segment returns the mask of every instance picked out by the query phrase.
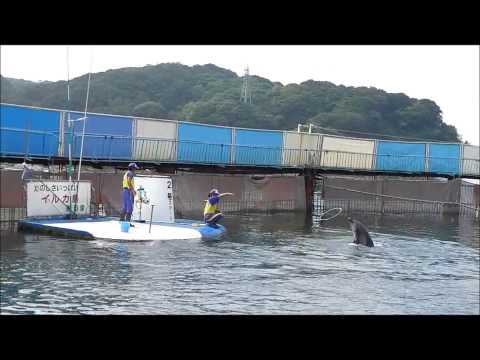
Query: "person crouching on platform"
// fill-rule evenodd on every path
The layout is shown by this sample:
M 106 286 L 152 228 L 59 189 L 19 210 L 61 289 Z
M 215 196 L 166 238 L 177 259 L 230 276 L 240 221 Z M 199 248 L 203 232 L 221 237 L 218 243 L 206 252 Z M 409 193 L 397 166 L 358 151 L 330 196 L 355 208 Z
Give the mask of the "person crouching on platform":
M 128 171 L 124 174 L 122 184 L 123 189 L 122 192 L 123 205 L 122 212 L 120 216 L 120 221 L 126 221 L 130 222 L 133 210 L 134 199 L 136 194 L 134 187 L 134 181 L 135 171 L 139 167 L 134 163 L 130 163 L 128 166 Z M 130 226 L 135 227 L 131 223 Z
M 221 197 L 229 195 L 232 196 L 235 194 L 231 193 L 222 193 L 221 195 L 217 189 L 212 189 L 209 193 L 206 202 L 204 210 L 204 220 L 207 225 L 214 227 L 218 227 L 217 222 L 223 219 L 223 215 L 218 209 L 218 205 Z

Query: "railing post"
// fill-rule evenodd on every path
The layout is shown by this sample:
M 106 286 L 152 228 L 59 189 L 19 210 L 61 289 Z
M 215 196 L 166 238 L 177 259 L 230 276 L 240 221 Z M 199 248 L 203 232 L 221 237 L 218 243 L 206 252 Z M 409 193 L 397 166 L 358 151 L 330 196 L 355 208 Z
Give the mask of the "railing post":
M 155 141 L 155 149 L 153 153 L 155 155 L 152 155 L 154 161 L 155 159 L 156 161 L 155 157 L 158 153 L 158 149 L 160 142 L 160 140 L 156 140 L 158 141 Z
M 230 160 L 230 164 L 234 164 L 236 160 L 236 142 L 235 138 L 236 136 L 236 129 L 234 128 L 232 128 L 231 135 L 231 151 Z
M 108 159 L 111 160 L 112 144 L 114 140 L 114 137 L 112 136 L 110 136 L 109 150 L 109 154 Z
M 149 149 L 145 151 L 145 155 L 144 152 L 144 145 L 145 147 L 144 139 L 136 139 L 134 144 L 135 144 L 133 148 L 134 148 L 134 157 L 137 158 L 137 156 L 139 160 L 147 160 L 150 153 L 147 151 L 151 149 Z
M 104 135 L 104 139 L 102 145 L 102 149 L 101 153 L 103 157 L 105 153 L 105 147 L 107 143 L 108 139 L 107 135 Z M 95 152 L 93 155 L 94 159 L 95 157 Z M 92 138 L 95 139 L 95 138 L 96 137 Z

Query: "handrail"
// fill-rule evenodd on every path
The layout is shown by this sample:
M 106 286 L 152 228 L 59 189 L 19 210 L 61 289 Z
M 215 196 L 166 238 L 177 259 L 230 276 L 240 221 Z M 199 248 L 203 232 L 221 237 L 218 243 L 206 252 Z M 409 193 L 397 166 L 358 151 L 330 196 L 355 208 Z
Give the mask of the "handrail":
M 102 139 L 122 139 L 127 140 L 155 142 L 167 142 L 181 144 L 195 144 L 215 147 L 220 146 L 237 148 L 272 150 L 276 152 L 280 150 L 290 152 L 327 153 L 325 154 L 331 153 L 370 157 L 386 157 L 424 159 L 455 160 L 459 161 L 464 160 L 480 161 L 479 159 L 473 158 L 460 158 L 449 156 L 435 157 L 422 155 L 394 154 L 378 154 L 362 152 L 342 151 L 339 150 L 319 149 L 283 148 L 284 147 L 261 146 L 243 145 L 228 143 L 210 143 L 193 140 L 184 140 L 160 138 L 136 137 L 123 135 L 109 134 L 103 134 L 85 133 L 85 136 Z M 56 136 L 57 131 L 26 130 L 21 128 L 1 127 L 0 130 L 5 130 L 19 132 L 25 132 L 37 134 Z M 74 137 L 80 137 L 81 135 L 74 134 Z
M 140 138 L 124 135 L 86 133 L 85 138 L 90 139 L 96 139 L 94 148 L 87 149 L 88 156 L 101 160 L 111 160 L 121 158 L 142 161 L 142 159 L 192 163 L 270 165 L 287 167 L 294 166 L 331 169 L 335 168 L 378 171 L 398 171 L 407 173 L 416 172 L 431 172 L 431 166 L 440 166 L 440 170 L 434 174 L 454 175 L 459 174 L 477 176 L 480 165 L 480 159 L 448 156 L 437 157 L 433 156 L 403 154 L 399 155 L 391 154 L 381 154 L 321 149 L 283 148 L 282 147 L 241 145 L 229 143 L 209 143 L 200 141 L 142 137 Z M 19 133 L 28 133 L 57 138 L 59 134 L 56 132 L 5 127 L 0 127 L 1 131 L 11 131 Z M 115 146 L 122 144 L 122 149 L 128 149 L 128 154 L 122 151 L 121 156 L 115 153 Z M 73 138 L 73 148 L 81 135 L 75 134 Z M 54 146 L 49 139 L 47 147 Z M 1 153 L 13 153 L 1 150 Z M 18 151 L 14 154 L 24 153 Z
M 37 152 L 30 149 L 34 146 L 30 142 L 29 136 L 23 139 L 23 147 L 27 144 L 29 145 L 21 151 L 12 151 L 14 150 L 6 151 L 3 150 L 3 144 L 0 144 L 0 154 L 8 154 L 26 156 L 33 156 L 44 155 L 49 158 L 57 153 L 58 145 L 58 141 L 60 138 L 60 131 L 46 131 L 42 130 L 22 129 L 7 127 L 0 127 L 0 133 L 12 132 L 15 133 L 21 133 L 38 136 L 41 138 L 41 151 Z
M 130 140 L 135 138 L 131 136 L 122 135 L 110 134 L 101 134 L 87 133 L 86 131 L 85 136 L 101 138 L 109 138 L 128 139 Z M 76 133 L 74 133 L 73 136 L 76 137 L 80 137 L 83 136 Z
M 23 132 L 35 134 L 50 135 L 54 136 L 58 136 L 59 135 L 55 135 L 60 133 L 60 131 L 52 131 L 36 130 L 21 128 L 1 127 L 0 126 L 0 131 L 6 131 Z

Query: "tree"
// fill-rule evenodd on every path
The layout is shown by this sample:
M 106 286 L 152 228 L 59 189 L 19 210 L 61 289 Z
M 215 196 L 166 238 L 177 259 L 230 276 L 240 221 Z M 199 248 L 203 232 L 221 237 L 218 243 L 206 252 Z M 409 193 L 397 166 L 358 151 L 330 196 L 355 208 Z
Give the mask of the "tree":
M 240 103 L 241 78 L 233 72 L 211 64 L 190 67 L 177 63 L 166 63 L 138 68 L 115 69 L 92 75 L 88 110 L 94 112 L 185 120 L 220 125 L 283 130 L 296 129 L 299 123 L 312 123 L 325 127 L 354 131 L 369 132 L 407 137 L 434 139 L 444 141 L 460 141 L 460 137 L 455 128 L 444 123 L 440 106 L 428 99 L 415 99 L 401 93 L 390 93 L 371 87 L 349 87 L 324 81 L 309 80 L 302 83 L 285 85 L 257 76 L 251 76 L 252 104 Z M 1 77 L 1 101 L 10 103 L 66 109 L 66 81 L 40 83 Z M 70 110 L 84 111 L 88 75 L 83 75 L 70 81 Z
M 161 118 L 166 116 L 167 112 L 163 106 L 158 102 L 151 101 L 147 101 L 138 105 L 134 108 L 132 113 L 135 116 L 151 118 Z

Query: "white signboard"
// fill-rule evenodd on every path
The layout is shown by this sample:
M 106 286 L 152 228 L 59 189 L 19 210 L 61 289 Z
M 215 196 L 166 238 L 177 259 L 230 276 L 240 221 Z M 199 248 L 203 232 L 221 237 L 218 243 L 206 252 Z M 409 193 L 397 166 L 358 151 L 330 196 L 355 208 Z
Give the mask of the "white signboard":
M 44 181 L 29 181 L 27 184 L 27 217 L 40 216 L 66 215 L 71 213 L 68 208 L 71 201 L 72 209 L 79 215 L 90 215 L 91 185 L 90 181 L 71 182 L 67 180 L 46 180 Z
M 134 179 L 136 194 L 132 216 L 132 220 L 144 220 L 149 222 L 153 204 L 153 209 L 152 222 L 160 222 L 173 223 L 175 220 L 174 216 L 173 187 L 172 180 L 170 177 L 156 176 L 140 176 L 136 175 Z

